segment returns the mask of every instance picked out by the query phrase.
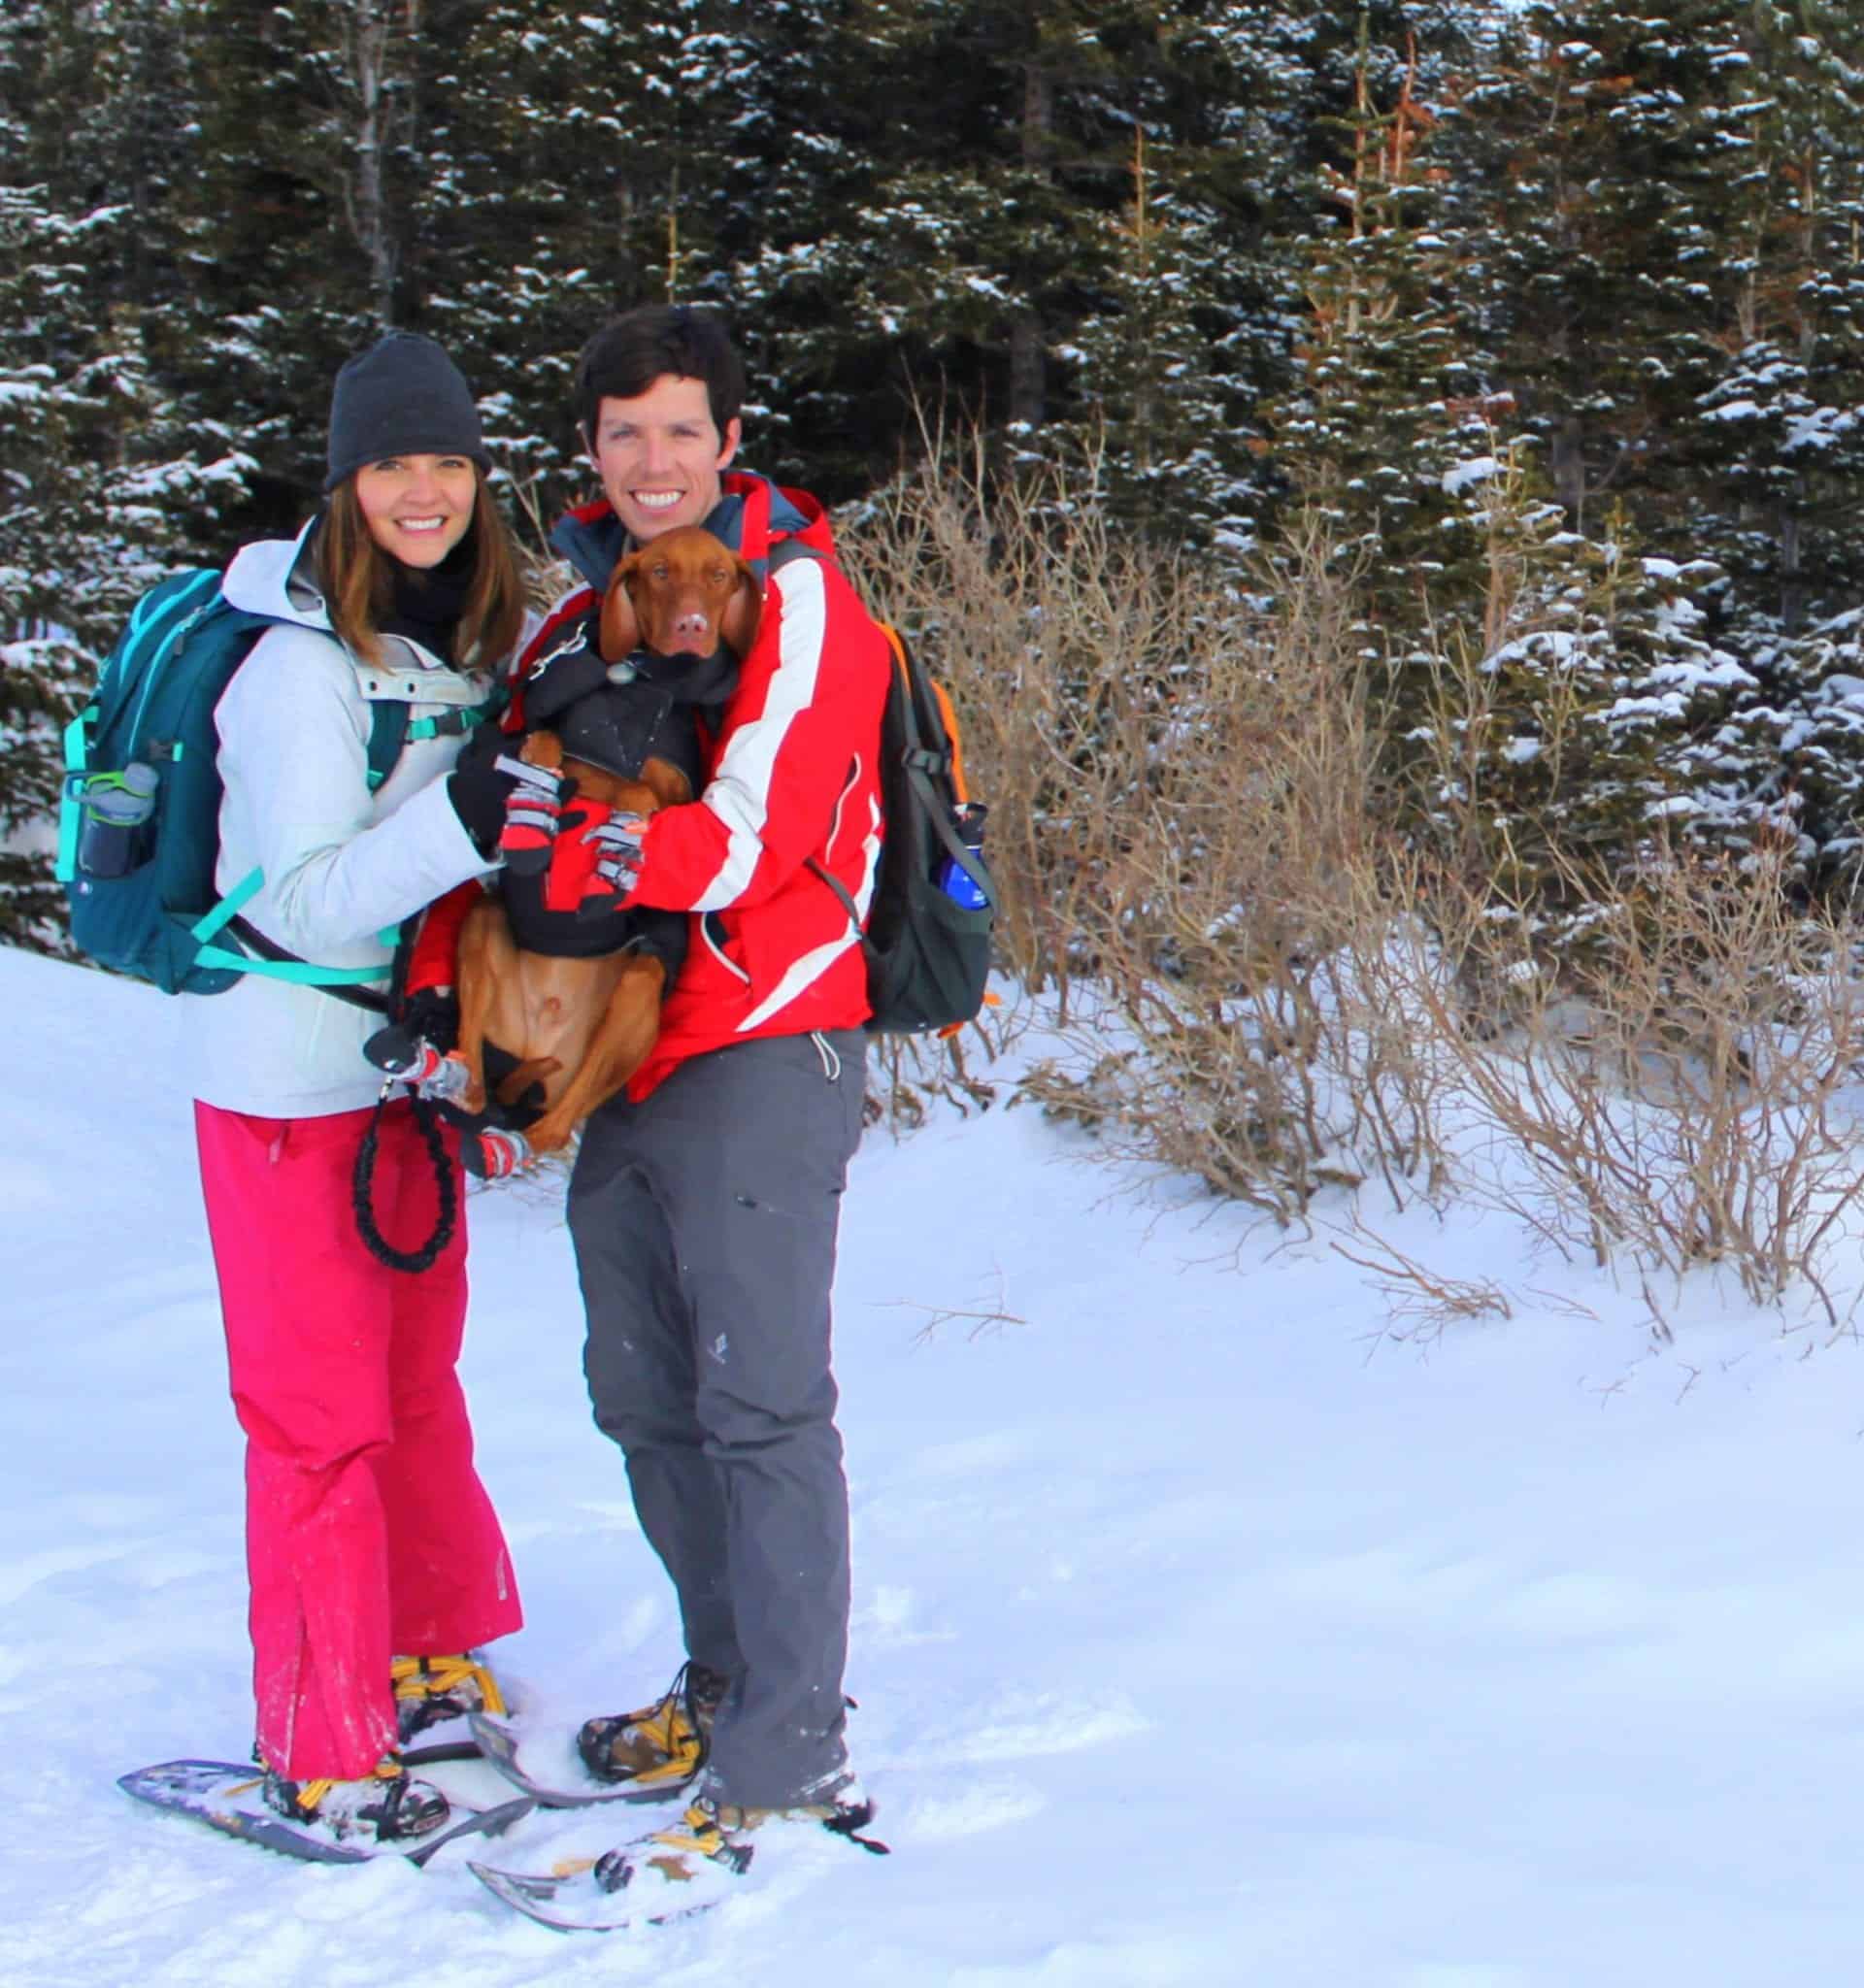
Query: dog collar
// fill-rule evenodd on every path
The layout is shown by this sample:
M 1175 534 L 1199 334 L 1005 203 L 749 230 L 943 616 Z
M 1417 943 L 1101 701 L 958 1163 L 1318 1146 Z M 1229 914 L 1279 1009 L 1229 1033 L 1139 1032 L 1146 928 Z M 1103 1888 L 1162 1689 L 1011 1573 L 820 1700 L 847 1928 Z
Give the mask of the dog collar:
M 666 694 L 677 704 L 716 705 L 725 701 L 737 686 L 739 665 L 736 656 L 721 644 L 707 658 L 687 651 L 667 656 L 641 646 L 606 670 L 607 681 L 620 686 L 641 681 Z

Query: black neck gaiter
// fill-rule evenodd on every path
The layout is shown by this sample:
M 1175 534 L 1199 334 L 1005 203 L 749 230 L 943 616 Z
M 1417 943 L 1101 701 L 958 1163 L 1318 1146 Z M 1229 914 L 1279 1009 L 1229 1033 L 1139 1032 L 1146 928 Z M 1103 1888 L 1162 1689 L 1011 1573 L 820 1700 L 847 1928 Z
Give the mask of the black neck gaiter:
M 392 584 L 390 603 L 378 623 L 382 632 L 411 639 L 444 662 L 455 662 L 454 647 L 458 626 L 477 568 L 476 530 L 471 530 L 434 568 L 413 568 L 397 560 L 389 560 Z

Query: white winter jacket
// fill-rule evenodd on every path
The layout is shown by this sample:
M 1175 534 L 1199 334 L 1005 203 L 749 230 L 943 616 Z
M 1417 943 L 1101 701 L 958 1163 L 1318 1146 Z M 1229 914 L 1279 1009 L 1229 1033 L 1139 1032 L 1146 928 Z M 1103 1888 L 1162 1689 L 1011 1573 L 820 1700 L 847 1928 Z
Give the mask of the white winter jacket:
M 241 549 L 227 571 L 222 589 L 232 605 L 280 618 L 237 671 L 216 711 L 224 793 L 216 884 L 222 894 L 258 867 L 265 880 L 242 913 L 257 930 L 300 958 L 330 966 L 387 965 L 392 947 L 380 936 L 451 888 L 488 868 L 450 806 L 444 779 L 461 749 L 458 735 L 410 740 L 383 786 L 371 793 L 366 771 L 372 702 L 389 696 L 408 701 L 415 719 L 483 701 L 488 679 L 450 669 L 414 642 L 387 635 L 380 668 L 353 659 L 331 630 L 305 549 L 310 526 L 293 541 L 259 542 Z M 277 1118 L 327 1115 L 372 1104 L 382 1083 L 361 1048 L 382 1018 L 319 990 L 249 974 L 223 994 L 178 1001 L 193 1096 L 223 1109 Z

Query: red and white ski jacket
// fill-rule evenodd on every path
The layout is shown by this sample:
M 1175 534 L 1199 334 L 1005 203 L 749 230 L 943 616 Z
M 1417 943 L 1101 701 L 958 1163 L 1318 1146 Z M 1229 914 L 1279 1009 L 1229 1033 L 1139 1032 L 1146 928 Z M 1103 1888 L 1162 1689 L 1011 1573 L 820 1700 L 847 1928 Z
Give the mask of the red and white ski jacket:
M 641 878 L 623 904 L 690 911 L 694 920 L 686 961 L 665 1003 L 656 1047 L 627 1088 L 641 1100 L 686 1058 L 753 1038 L 858 1028 L 870 1014 L 860 939 L 832 889 L 807 866 L 812 858 L 842 882 L 865 920 L 875 886 L 883 825 L 878 759 L 881 720 L 892 665 L 888 643 L 834 562 L 827 516 L 815 497 L 735 470 L 723 478 L 724 498 L 706 524 L 762 572 L 771 545 L 793 536 L 821 556 L 789 560 L 768 577 L 760 627 L 708 753 L 706 785 L 692 803 L 656 812 L 647 824 Z M 559 603 L 517 665 L 517 681 L 566 626 L 589 613 L 627 542 L 605 499 L 572 514 L 551 537 L 591 582 Z

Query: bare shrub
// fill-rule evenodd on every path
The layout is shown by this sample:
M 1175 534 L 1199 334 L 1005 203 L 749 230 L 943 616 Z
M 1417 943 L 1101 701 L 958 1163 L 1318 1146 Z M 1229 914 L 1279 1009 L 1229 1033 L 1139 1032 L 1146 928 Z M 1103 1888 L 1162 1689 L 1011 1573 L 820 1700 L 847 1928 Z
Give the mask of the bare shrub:
M 546 612 L 582 581 L 569 560 L 557 553 L 549 542 L 554 520 L 546 513 L 544 495 L 545 477 L 540 473 L 522 479 L 509 478 L 502 480 L 502 492 L 513 528 L 519 565 L 531 606 Z
M 1113 1150 L 1184 1172 L 1284 1221 L 1299 1216 L 1321 1186 L 1353 1186 L 1377 1172 L 1397 1203 L 1439 1184 L 1439 1058 L 1392 997 L 1383 952 L 1392 846 L 1378 818 L 1361 684 L 1340 623 L 1315 608 L 1326 582 L 1314 574 L 1306 618 L 1237 613 L 1212 636 L 1185 688 L 1192 710 L 1120 820 L 1118 848 L 1077 911 L 1082 952 L 1095 964 L 1094 1006 L 1077 997 L 1084 1020 L 1114 1036 L 1117 1051 L 1037 1072 L 1024 1087 L 1044 1102 L 1100 1121 Z
M 1025 1077 L 1017 1095 L 1095 1128 L 1107 1155 L 1182 1171 L 1287 1223 L 1323 1188 L 1380 1180 L 1394 1204 L 1459 1190 L 1521 1217 L 1556 1245 L 1654 1272 L 1721 1265 L 1765 1301 L 1805 1277 L 1823 1295 L 1819 1257 L 1864 1180 L 1864 1153 L 1841 1098 L 1864 1050 L 1859 932 L 1847 913 L 1798 909 L 1787 850 L 1719 860 L 1651 841 L 1634 864 L 1613 863 L 1599 814 L 1574 805 L 1570 767 L 1601 764 L 1581 679 L 1549 667 L 1524 688 L 1488 662 L 1532 637 L 1544 613 L 1502 567 L 1484 628 L 1432 638 L 1430 699 L 1394 752 L 1382 671 L 1336 549 L 1318 528 L 1296 531 L 1257 588 L 1108 530 L 1088 463 L 1021 480 L 933 434 L 926 460 L 872 504 L 846 544 L 869 598 L 913 633 L 958 700 L 975 784 L 994 805 L 989 843 L 1001 890 L 1002 963 L 1026 988 L 1053 994 L 1064 1049 Z M 1419 1319 L 1502 1314 L 1507 1296 L 1387 1254 L 1364 1266 Z M 980 1105 L 988 1087 L 946 1049 L 892 1052 L 882 1110 L 908 1124 L 940 1090 Z M 1659 817 L 1663 804 L 1626 760 L 1612 802 Z
M 1023 476 L 992 463 L 982 439 L 956 440 L 928 428 L 923 460 L 871 499 L 840 535 L 844 558 L 867 600 L 906 631 L 957 706 L 971 782 L 992 805 L 986 851 L 1001 889 L 997 939 L 1002 965 L 1032 992 L 1055 988 L 1065 1009 L 1072 979 L 1082 964 L 1089 900 L 1100 894 L 1151 771 L 1194 714 L 1182 700 L 1187 675 L 1212 627 L 1232 619 L 1239 604 L 1228 580 L 1124 538 L 1109 520 L 1091 457 L 1075 472 L 1049 465 Z
M 1436 1340 L 1454 1325 L 1493 1317 L 1508 1321 L 1514 1316 L 1513 1300 L 1504 1288 L 1486 1277 L 1463 1277 L 1420 1262 L 1364 1225 L 1354 1213 L 1345 1228 L 1352 1246 L 1335 1237 L 1329 1241 L 1329 1249 L 1369 1274 L 1374 1288 L 1386 1300 L 1386 1322 L 1371 1339 L 1401 1343 Z
M 1575 892 L 1594 908 L 1592 942 L 1555 964 L 1537 951 L 1529 915 L 1443 878 L 1432 910 L 1458 934 L 1461 972 L 1451 976 L 1419 920 L 1396 950 L 1415 1003 L 1447 1048 L 1490 1138 L 1498 1129 L 1526 1171 L 1464 1162 L 1470 1190 L 1511 1209 L 1562 1247 L 1581 1247 L 1602 1264 L 1624 1251 L 1644 1270 L 1728 1266 L 1753 1299 L 1772 1302 L 1802 1278 L 1833 1309 L 1819 1274 L 1819 1252 L 1864 1182 L 1864 1142 L 1842 1101 L 1864 1052 L 1864 983 L 1858 972 L 1860 933 L 1847 911 L 1799 908 L 1788 885 L 1793 852 L 1781 845 L 1743 861 L 1657 845 L 1625 877 L 1595 869 L 1575 878 Z
M 1004 1027 L 988 1009 L 969 1029 L 933 1037 L 882 1037 L 869 1041 L 864 1116 L 868 1124 L 883 1124 L 897 1136 L 924 1124 L 936 1101 L 951 1106 L 962 1115 L 988 1109 L 998 1096 L 1000 1085 L 972 1067 L 972 1051 L 980 1047 L 986 1069 L 1002 1047 Z
M 1224 574 L 1115 535 L 1096 497 L 1093 465 L 998 476 L 976 445 L 957 455 L 935 435 L 927 460 L 874 503 L 846 542 L 864 592 L 909 630 L 958 704 L 973 783 L 993 805 L 988 845 L 999 884 L 1002 962 L 1030 991 L 1052 990 L 1069 1051 L 1029 1074 L 1020 1094 L 1096 1126 L 1107 1152 L 1176 1169 L 1289 1220 L 1326 1183 L 1354 1184 L 1376 1169 L 1401 1197 L 1437 1179 L 1433 1059 L 1390 1004 L 1378 958 L 1384 922 L 1374 762 L 1349 589 L 1317 533 L 1291 542 L 1274 604 Z

